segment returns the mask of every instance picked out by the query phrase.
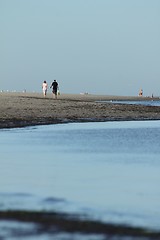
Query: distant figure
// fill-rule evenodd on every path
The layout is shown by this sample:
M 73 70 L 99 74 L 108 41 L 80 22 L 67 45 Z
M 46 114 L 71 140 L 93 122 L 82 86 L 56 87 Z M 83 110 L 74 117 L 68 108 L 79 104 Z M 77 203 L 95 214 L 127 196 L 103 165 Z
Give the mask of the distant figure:
M 139 94 L 139 96 L 143 96 L 143 91 L 144 90 L 140 89 Z
M 48 86 L 47 82 L 45 80 L 42 85 L 42 88 L 44 97 L 46 97 Z
M 57 96 L 58 84 L 56 80 L 54 80 L 51 85 L 50 88 L 52 88 L 52 92 L 54 96 L 55 95 L 56 100 L 57 98 Z

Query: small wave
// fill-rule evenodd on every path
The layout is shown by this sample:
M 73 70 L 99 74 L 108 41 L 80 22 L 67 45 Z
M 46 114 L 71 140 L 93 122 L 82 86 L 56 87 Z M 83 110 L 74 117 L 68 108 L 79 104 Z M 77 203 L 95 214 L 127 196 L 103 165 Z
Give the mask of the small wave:
M 43 201 L 43 202 L 50 203 L 64 202 L 66 202 L 66 200 L 62 198 L 61 198 L 47 197 L 49 198 L 45 198 Z
M 23 193 L 19 192 L 8 193 L 6 192 L 0 192 L 0 196 L 3 197 L 33 197 L 33 195 L 29 193 L 25 193 L 21 192 Z

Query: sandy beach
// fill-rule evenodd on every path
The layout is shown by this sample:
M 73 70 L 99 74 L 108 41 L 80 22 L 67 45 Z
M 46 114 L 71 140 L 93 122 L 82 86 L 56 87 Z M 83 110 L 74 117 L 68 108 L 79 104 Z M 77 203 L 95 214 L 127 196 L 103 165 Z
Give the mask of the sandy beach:
M 38 125 L 59 123 L 78 122 L 103 121 L 117 121 L 140 120 L 160 120 L 160 107 L 156 106 L 133 105 L 121 104 L 113 104 L 111 101 L 114 100 L 129 100 L 133 101 L 140 100 L 142 101 L 151 100 L 151 98 L 147 97 L 108 96 L 85 94 L 61 94 L 56 101 L 50 92 L 45 99 L 41 93 L 6 93 L 2 92 L 0 95 L 0 128 L 4 128 L 21 127 Z M 107 103 L 99 101 L 110 101 Z M 158 99 L 154 98 L 153 101 Z

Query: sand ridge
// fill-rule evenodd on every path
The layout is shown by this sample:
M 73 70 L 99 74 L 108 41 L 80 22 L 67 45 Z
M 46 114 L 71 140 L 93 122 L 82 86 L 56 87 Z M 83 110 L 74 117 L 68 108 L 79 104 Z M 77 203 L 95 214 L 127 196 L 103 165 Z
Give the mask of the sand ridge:
M 0 128 L 23 127 L 28 126 L 59 123 L 78 122 L 103 121 L 118 121 L 139 120 L 160 120 L 160 107 L 156 106 L 133 105 L 121 104 L 114 104 L 110 101 L 114 100 L 145 100 L 151 100 L 150 98 L 143 97 L 141 98 L 137 97 L 117 96 L 109 96 L 84 94 L 61 94 L 56 101 L 52 95 L 53 94 L 48 94 L 46 98 L 43 97 L 42 93 L 0 93 Z M 100 101 L 108 101 L 110 102 L 102 102 Z M 151 99 L 156 101 L 157 99 Z

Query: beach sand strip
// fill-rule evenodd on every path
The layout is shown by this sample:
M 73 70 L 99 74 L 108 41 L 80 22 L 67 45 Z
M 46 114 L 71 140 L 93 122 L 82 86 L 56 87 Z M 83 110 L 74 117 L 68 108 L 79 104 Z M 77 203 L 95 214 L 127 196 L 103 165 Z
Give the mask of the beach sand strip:
M 153 120 L 160 120 L 160 107 L 156 106 L 133 105 L 116 103 L 113 104 L 112 101 L 117 101 L 121 100 L 128 101 L 142 101 L 151 100 L 150 98 L 144 97 L 139 97 L 107 96 L 84 94 L 61 94 L 57 100 L 49 93 L 45 99 L 41 93 L 0 93 L 0 128 L 4 128 L 21 127 L 38 125 L 51 124 L 61 123 L 78 122 L 89 122 L 110 121 Z M 158 99 L 152 99 L 153 101 Z

